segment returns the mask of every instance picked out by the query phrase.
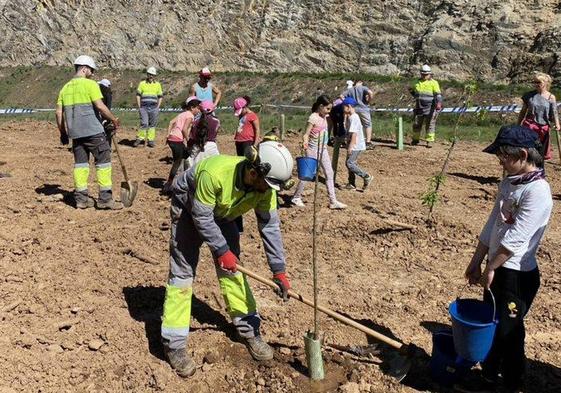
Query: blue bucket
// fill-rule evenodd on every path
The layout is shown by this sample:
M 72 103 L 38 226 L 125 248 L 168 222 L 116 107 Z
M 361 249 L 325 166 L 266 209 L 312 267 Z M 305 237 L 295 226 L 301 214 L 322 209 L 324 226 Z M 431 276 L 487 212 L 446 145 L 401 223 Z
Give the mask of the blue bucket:
M 452 320 L 452 327 L 455 349 L 458 355 L 464 359 L 475 362 L 481 362 L 485 360 L 490 351 L 497 325 L 495 300 L 491 292 L 493 301 L 493 305 L 476 299 L 458 299 L 450 304 L 449 310 Z
M 306 181 L 314 181 L 317 173 L 318 162 L 317 159 L 309 157 L 297 157 L 296 160 L 297 165 L 298 179 Z
M 451 386 L 459 381 L 475 363 L 466 361 L 457 355 L 454 345 L 452 330 L 448 329 L 433 333 L 432 340 L 433 344 L 431 358 L 429 366 L 432 379 L 444 386 Z

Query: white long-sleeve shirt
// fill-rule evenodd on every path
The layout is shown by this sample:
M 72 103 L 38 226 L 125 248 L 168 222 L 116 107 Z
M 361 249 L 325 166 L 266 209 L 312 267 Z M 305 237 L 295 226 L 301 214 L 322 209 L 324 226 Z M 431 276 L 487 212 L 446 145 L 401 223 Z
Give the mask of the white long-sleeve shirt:
M 492 261 L 501 245 L 513 254 L 503 265 L 506 268 L 521 271 L 531 271 L 537 267 L 536 254 L 540 242 L 543 236 L 551 214 L 553 202 L 549 185 L 545 179 L 536 180 L 530 183 L 514 185 L 511 183 L 520 177 L 518 176 L 509 176 L 500 183 L 498 196 L 491 214 L 480 235 L 480 241 L 489 247 L 488 258 Z

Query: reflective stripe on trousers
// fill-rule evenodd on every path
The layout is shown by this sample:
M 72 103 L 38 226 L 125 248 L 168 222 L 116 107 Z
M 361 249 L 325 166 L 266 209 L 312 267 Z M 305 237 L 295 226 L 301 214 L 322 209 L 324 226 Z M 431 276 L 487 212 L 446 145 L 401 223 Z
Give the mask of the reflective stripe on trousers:
M 112 179 L 111 150 L 104 132 L 93 136 L 75 139 L 72 140 L 72 147 L 75 161 L 73 174 L 75 189 L 75 200 L 78 202 L 86 202 L 88 195 L 89 159 L 91 154 L 94 158 L 96 169 L 96 176 L 99 188 L 99 200 L 105 202 L 112 199 Z
M 425 124 L 426 136 L 426 142 L 435 142 L 436 120 L 438 116 L 438 111 L 433 111 L 430 113 L 425 115 L 423 114 L 415 114 L 413 120 L 413 141 L 419 141 L 420 137 L 421 130 Z
M 199 258 L 199 250 L 203 243 L 189 213 L 178 206 L 178 201 L 172 197 L 172 220 L 170 244 L 170 269 L 165 298 L 161 332 L 163 343 L 170 349 L 184 348 L 189 331 L 192 299 L 192 287 Z M 245 337 L 252 337 L 259 335 L 260 319 L 252 292 L 244 275 L 238 272 L 233 274 L 223 270 L 216 264 L 215 265 L 221 291 L 227 306 L 227 310 L 240 336 Z M 234 221 L 219 225 L 221 230 L 233 254 L 239 255 L 239 233 Z

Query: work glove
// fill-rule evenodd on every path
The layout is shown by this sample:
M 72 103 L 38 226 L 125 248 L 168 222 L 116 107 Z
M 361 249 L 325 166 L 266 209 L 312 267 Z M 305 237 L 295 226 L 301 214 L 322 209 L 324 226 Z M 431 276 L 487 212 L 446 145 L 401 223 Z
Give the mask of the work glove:
M 285 273 L 284 272 L 282 273 L 277 273 L 273 275 L 273 280 L 278 286 L 279 287 L 276 292 L 285 302 L 288 301 L 288 291 L 291 287 L 290 283 Z
M 69 143 L 69 138 L 67 133 L 60 133 L 60 143 L 63 145 L 68 145 Z
M 234 273 L 237 271 L 237 267 L 238 259 L 234 253 L 229 250 L 227 252 L 217 258 L 217 262 L 221 268 L 232 273 Z

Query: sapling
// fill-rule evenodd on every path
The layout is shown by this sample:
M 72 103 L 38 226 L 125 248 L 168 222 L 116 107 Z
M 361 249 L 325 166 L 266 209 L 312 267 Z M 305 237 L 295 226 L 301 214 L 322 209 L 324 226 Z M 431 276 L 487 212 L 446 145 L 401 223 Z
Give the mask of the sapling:
M 474 82 L 469 82 L 465 84 L 461 100 L 463 103 L 454 126 L 453 136 L 451 139 L 451 143 L 441 169 L 439 173 L 428 179 L 429 185 L 428 191 L 420 196 L 422 204 L 429 207 L 428 222 L 432 221 L 432 215 L 434 210 L 440 199 L 440 197 L 438 193 L 440 188 L 445 182 L 451 155 L 458 139 L 457 135 L 460 122 L 471 102 L 473 96 L 477 90 L 477 84 Z

